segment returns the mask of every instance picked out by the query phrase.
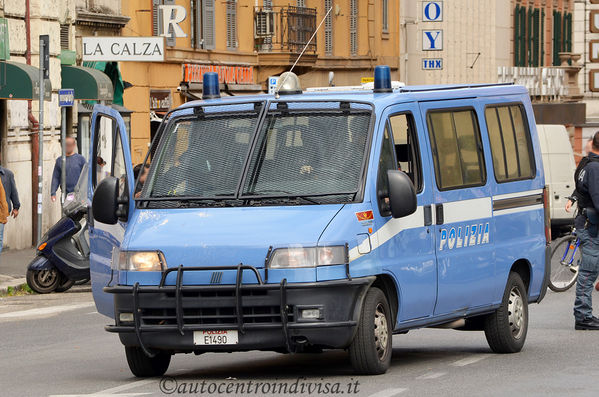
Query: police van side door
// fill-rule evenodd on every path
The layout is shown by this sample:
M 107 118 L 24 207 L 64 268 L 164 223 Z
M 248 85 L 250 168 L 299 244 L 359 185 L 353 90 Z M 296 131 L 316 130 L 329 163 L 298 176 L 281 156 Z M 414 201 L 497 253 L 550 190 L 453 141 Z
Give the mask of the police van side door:
M 432 224 L 431 207 L 433 195 L 430 174 L 422 170 L 430 169 L 429 158 L 424 155 L 427 147 L 426 139 L 416 103 L 407 103 L 390 107 L 382 115 L 379 127 L 382 138 L 377 141 L 378 168 L 375 199 L 373 204 L 376 231 L 372 239 L 375 245 L 379 247 L 376 251 L 384 272 L 392 274 L 398 285 L 400 306 L 397 321 L 404 322 L 426 318 L 432 315 L 436 298 L 437 281 L 434 245 L 434 232 Z M 418 207 L 415 213 L 406 217 L 395 219 L 390 216 L 387 191 L 387 173 L 389 169 L 400 169 L 408 174 L 414 183 L 417 193 Z
M 96 105 L 92 116 L 90 160 L 89 169 L 89 184 L 88 197 L 91 202 L 96 187 L 106 176 L 113 176 L 119 178 L 119 197 L 129 196 L 129 216 L 133 209 L 133 176 L 130 149 L 125 123 L 118 112 L 112 108 L 100 105 Z M 119 248 L 124 237 L 127 222 L 119 221 L 114 226 L 95 221 L 90 209 L 88 213 L 90 248 L 90 270 L 92 285 L 92 291 L 98 312 L 113 318 L 113 297 L 103 292 L 103 287 L 116 284 L 119 280 L 119 274 L 111 270 L 112 255 L 115 248 Z
M 473 99 L 444 101 L 422 102 L 420 106 L 428 132 L 433 179 L 437 269 L 438 273 L 438 290 L 435 315 L 459 314 L 491 303 L 494 274 L 494 256 L 492 236 L 493 225 L 492 201 L 485 160 L 481 130 Z

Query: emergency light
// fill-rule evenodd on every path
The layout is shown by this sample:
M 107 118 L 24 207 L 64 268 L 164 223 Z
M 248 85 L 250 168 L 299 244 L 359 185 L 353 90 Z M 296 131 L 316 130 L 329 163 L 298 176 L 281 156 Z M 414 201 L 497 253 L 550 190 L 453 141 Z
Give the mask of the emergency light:
M 392 87 L 390 71 L 390 67 L 385 65 L 375 66 L 374 75 L 374 92 L 377 93 L 392 92 Z
M 203 75 L 203 88 L 202 99 L 213 99 L 220 98 L 220 90 L 218 74 L 215 72 L 208 72 Z

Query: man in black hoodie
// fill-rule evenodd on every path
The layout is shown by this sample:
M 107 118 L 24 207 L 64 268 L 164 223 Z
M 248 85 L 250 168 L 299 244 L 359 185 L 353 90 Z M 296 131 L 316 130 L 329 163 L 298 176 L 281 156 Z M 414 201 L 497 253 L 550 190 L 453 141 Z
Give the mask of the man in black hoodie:
M 576 288 L 576 296 L 574 306 L 575 330 L 599 330 L 599 319 L 592 315 L 592 292 L 594 283 L 599 275 L 599 214 L 597 210 L 599 206 L 599 131 L 593 137 L 591 150 L 588 156 L 587 164 L 577 173 L 576 184 L 576 193 L 580 210 L 575 222 L 581 244 L 582 260 L 579 267 Z

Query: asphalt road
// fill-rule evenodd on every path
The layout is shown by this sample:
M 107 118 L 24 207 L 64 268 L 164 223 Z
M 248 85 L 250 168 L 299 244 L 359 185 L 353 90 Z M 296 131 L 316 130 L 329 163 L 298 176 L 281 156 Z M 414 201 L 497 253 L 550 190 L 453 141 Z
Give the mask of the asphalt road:
M 28 396 L 87 395 L 124 396 L 157 395 L 183 388 L 205 395 L 229 391 L 231 395 L 251 395 L 272 394 L 286 385 L 289 395 L 323 395 L 327 389 L 345 394 L 377 397 L 439 395 L 482 396 L 564 396 L 597 396 L 599 369 L 599 332 L 574 331 L 572 314 L 573 290 L 559 294 L 549 291 L 543 303 L 530 306 L 530 326 L 526 345 L 521 353 L 509 355 L 498 355 L 491 353 L 482 332 L 464 332 L 449 330 L 426 329 L 395 336 L 392 367 L 386 375 L 366 377 L 353 375 L 345 352 L 334 351 L 317 354 L 287 355 L 265 352 L 193 355 L 178 355 L 174 357 L 165 379 L 136 379 L 130 374 L 118 336 L 104 332 L 103 327 L 109 320 L 95 312 L 90 292 L 0 298 L 0 395 Z M 599 292 L 595 297 L 599 303 Z

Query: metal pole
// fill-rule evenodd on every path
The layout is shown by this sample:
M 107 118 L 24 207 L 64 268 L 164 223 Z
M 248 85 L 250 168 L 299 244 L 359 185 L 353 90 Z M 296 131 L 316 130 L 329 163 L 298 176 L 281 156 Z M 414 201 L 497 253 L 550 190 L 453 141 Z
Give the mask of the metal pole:
M 39 120 L 39 136 L 38 138 L 39 142 L 38 165 L 38 179 L 37 216 L 37 245 L 41 244 L 42 228 L 42 207 L 43 185 L 43 133 L 44 129 L 43 125 L 44 105 L 44 92 L 45 88 L 44 69 L 44 55 L 46 51 L 44 41 L 40 35 L 39 44 Z
M 63 208 L 65 203 L 66 195 L 66 122 L 67 122 L 66 118 L 67 110 L 66 106 L 63 106 L 61 110 L 62 110 L 61 136 L 62 156 L 61 179 L 61 201 Z

